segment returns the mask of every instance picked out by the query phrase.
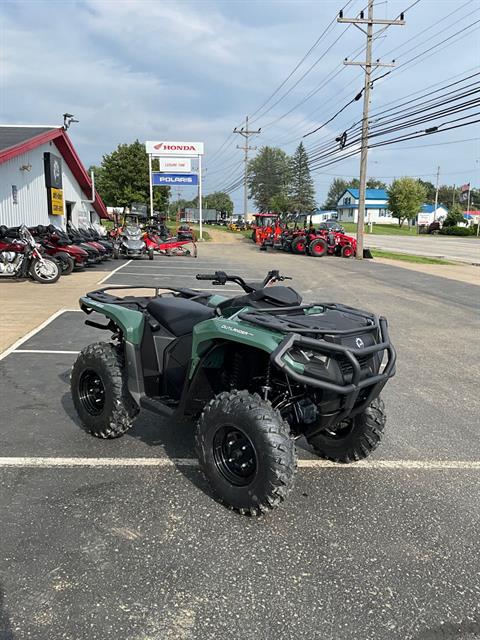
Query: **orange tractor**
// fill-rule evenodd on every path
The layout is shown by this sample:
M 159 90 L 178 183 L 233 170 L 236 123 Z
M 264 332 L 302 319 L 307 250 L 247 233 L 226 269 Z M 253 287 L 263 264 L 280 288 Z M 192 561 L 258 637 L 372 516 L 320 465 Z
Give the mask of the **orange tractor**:
M 252 239 L 256 244 L 263 245 L 266 240 L 273 237 L 276 238 L 280 236 L 283 230 L 283 228 L 280 223 L 280 217 L 278 214 L 270 213 L 260 213 L 255 215 L 255 221 L 252 226 Z

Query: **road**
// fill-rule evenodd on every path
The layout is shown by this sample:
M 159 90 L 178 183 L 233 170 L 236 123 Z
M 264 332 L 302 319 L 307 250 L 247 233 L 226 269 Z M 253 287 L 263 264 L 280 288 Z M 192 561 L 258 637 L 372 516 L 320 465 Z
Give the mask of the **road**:
M 417 236 L 381 235 L 372 235 L 366 234 L 365 239 L 365 246 L 379 248 L 390 251 L 395 251 L 420 255 L 437 257 L 470 263 L 480 263 L 480 241 L 475 238 L 468 238 L 421 235 Z
M 201 246 L 199 259 L 156 258 L 154 262 L 128 262 L 105 283 L 196 286 L 193 274 L 222 267 L 253 279 L 274 267 L 295 278 L 292 283 L 309 300 L 336 300 L 387 315 L 398 356 L 398 373 L 383 392 L 389 418 L 384 442 L 365 465 L 323 466 L 302 440 L 298 440 L 299 468 L 293 493 L 281 508 L 260 520 L 242 517 L 217 504 L 194 461 L 191 423 L 170 423 L 142 410 L 130 432 L 116 441 L 99 441 L 83 431 L 74 412 L 69 391 L 69 372 L 78 349 L 109 334 L 84 325 L 84 315 L 77 311 L 62 314 L 0 362 L 2 397 L 0 472 L 0 639 L 5 640 L 227 640 L 234 639 L 294 640 L 480 640 L 480 559 L 477 548 L 480 525 L 480 439 L 478 381 L 480 377 L 479 306 L 479 287 L 383 264 L 260 252 L 254 246 L 240 243 L 237 247 L 217 245 Z M 229 285 L 226 294 L 235 295 L 235 286 Z

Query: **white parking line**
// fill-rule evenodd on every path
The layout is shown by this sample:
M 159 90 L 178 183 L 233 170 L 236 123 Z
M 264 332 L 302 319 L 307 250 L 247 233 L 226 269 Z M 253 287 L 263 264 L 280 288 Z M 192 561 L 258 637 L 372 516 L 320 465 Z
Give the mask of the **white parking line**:
M 218 286 L 211 288 L 200 288 L 195 285 L 195 291 L 215 291 L 220 295 L 224 292 L 232 292 L 239 293 L 242 289 L 226 289 L 222 286 Z M 112 283 L 112 286 L 119 287 L 117 288 L 136 286 L 129 284 L 121 283 L 123 284 L 116 283 Z M 162 284 L 151 284 L 146 286 L 146 288 L 150 288 L 154 289 L 157 288 L 162 290 Z M 168 285 L 166 288 L 168 289 Z
M 70 354 L 78 354 L 80 351 L 66 350 L 53 350 L 31 349 L 17 349 L 12 352 L 12 354 Z
M 172 260 L 166 260 L 164 261 L 143 261 L 139 262 L 135 261 L 134 262 L 144 268 L 167 268 L 183 270 L 184 269 L 196 269 L 197 267 L 206 268 L 211 268 L 212 270 L 223 269 L 225 268 L 225 261 L 216 265 L 209 262 L 204 262 L 204 263 L 193 260 L 187 264 L 181 266 L 173 264 Z M 228 268 L 241 269 L 245 266 L 240 264 L 236 265 L 230 265 L 230 263 Z
M 145 276 L 157 276 L 161 277 L 184 278 L 191 278 L 195 279 L 196 272 L 192 272 L 191 274 L 180 274 L 172 273 L 152 272 L 128 272 L 122 271 L 122 275 Z M 241 276 L 248 278 L 253 278 L 256 276 Z
M 194 458 L 110 458 L 54 457 L 0 457 L 0 468 L 16 468 L 101 467 L 198 467 L 198 461 Z M 351 464 L 339 464 L 326 460 L 316 459 L 312 460 L 298 460 L 298 468 L 334 468 L 340 470 L 473 470 L 480 470 L 480 461 L 458 460 L 378 460 L 361 461 Z
M 103 283 L 117 272 L 132 262 L 132 260 L 128 260 L 128 261 L 118 267 L 112 271 L 107 273 L 107 275 L 102 279 L 98 282 L 99 285 Z
M 0 360 L 5 358 L 23 344 L 47 326 L 54 320 L 60 316 L 64 313 L 69 312 L 79 312 L 81 309 L 60 309 L 48 318 L 38 326 L 34 329 L 18 340 L 0 354 Z

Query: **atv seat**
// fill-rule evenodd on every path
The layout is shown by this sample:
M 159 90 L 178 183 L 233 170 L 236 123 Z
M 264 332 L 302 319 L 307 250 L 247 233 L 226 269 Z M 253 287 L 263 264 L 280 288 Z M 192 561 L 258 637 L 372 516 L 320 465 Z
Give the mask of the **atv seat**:
M 195 301 L 176 297 L 175 298 L 167 297 L 158 297 L 150 301 L 147 305 L 147 311 L 163 326 L 175 336 L 181 336 L 191 332 L 196 324 L 204 320 L 210 319 L 215 316 L 215 310 Z

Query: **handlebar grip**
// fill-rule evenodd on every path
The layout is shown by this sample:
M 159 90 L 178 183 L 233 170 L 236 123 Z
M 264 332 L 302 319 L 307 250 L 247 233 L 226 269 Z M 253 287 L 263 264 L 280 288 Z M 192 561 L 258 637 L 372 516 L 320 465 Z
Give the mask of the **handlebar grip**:
M 216 274 L 197 274 L 196 277 L 197 280 L 204 280 L 211 281 L 216 280 L 217 276 Z

